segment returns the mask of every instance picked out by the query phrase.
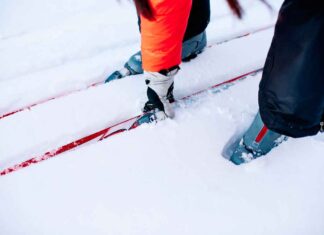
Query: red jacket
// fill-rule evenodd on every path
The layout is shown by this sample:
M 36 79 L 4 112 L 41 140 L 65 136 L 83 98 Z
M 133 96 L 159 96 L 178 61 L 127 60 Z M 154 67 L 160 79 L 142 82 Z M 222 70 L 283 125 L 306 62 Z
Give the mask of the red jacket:
M 163 69 L 167 69 L 180 64 L 181 62 L 182 43 L 188 20 L 191 8 L 192 0 L 150 0 L 151 6 L 153 10 L 155 19 L 150 21 L 141 15 L 141 46 L 143 67 L 144 71 L 157 72 Z

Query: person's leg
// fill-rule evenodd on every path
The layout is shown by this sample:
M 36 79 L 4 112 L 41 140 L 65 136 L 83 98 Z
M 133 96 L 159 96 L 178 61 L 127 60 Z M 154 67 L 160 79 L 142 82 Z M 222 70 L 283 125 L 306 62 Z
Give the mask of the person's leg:
M 235 150 L 231 157 L 231 161 L 237 165 L 266 154 L 282 140 L 280 134 L 296 138 L 317 134 L 324 127 L 321 123 L 324 107 L 324 94 L 323 90 L 324 78 L 323 74 L 324 48 L 323 44 L 324 38 L 324 17 L 322 9 L 322 1 L 316 0 L 311 2 L 307 0 L 285 0 L 280 10 L 279 19 L 276 24 L 274 36 L 268 54 L 259 88 L 259 106 L 260 110 L 254 121 Z
M 207 44 L 207 38 L 206 33 L 205 31 L 200 34 L 182 43 L 182 59 L 183 61 L 187 61 L 193 58 L 194 58 L 203 51 Z M 130 57 L 128 61 L 125 63 L 124 67 L 128 69 L 130 71 L 130 75 L 142 74 L 143 72 L 142 63 L 141 52 L 139 51 Z
M 276 24 L 274 36 L 268 53 L 262 77 L 259 88 L 259 104 L 260 114 L 264 122 L 270 129 L 288 136 L 296 138 L 308 136 L 317 134 L 320 128 L 320 124 L 324 108 L 324 90 L 323 86 L 324 82 L 324 27 L 323 0 L 317 0 L 311 1 L 307 0 L 285 0 L 280 10 L 279 19 Z
M 123 78 L 127 76 L 141 74 L 143 74 L 141 51 L 139 51 L 130 57 L 128 61 L 127 61 L 122 69 L 114 72 L 106 79 L 106 83 L 114 80 Z M 189 39 L 182 44 L 182 61 L 188 61 L 194 58 L 203 51 L 207 44 L 207 40 L 206 33 L 205 31 L 200 34 Z

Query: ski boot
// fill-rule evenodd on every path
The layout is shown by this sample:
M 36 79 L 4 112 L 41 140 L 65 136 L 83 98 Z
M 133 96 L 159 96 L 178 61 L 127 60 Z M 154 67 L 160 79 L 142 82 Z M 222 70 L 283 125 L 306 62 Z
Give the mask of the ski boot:
M 206 33 L 205 31 L 183 42 L 182 47 L 182 61 L 187 62 L 197 57 L 197 55 L 201 53 L 206 46 L 207 44 L 207 38 Z M 125 64 L 123 68 L 119 70 L 112 73 L 105 81 L 105 83 L 106 83 L 132 75 L 143 74 L 142 64 L 141 51 L 139 51 L 130 57 L 128 61 Z
M 266 127 L 261 119 L 259 111 L 252 124 L 245 134 L 238 145 L 234 150 L 230 158 L 230 159 L 234 164 L 238 165 L 249 162 L 254 159 L 266 154 L 271 151 L 271 149 L 277 146 L 282 142 L 288 138 L 276 132 L 270 130 Z
M 182 61 L 184 62 L 188 62 L 193 59 L 197 57 L 197 55 L 201 53 L 206 46 L 207 44 L 207 38 L 206 33 L 205 31 L 183 42 L 182 47 Z
M 105 83 L 111 82 L 111 81 L 123 78 L 127 76 L 141 74 L 143 73 L 141 56 L 141 52 L 140 51 L 135 54 L 131 56 L 122 69 L 114 72 L 105 80 Z

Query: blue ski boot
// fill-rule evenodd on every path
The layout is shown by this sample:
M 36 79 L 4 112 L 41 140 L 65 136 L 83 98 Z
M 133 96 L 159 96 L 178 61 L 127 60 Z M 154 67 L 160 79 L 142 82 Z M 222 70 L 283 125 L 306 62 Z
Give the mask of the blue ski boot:
M 182 47 L 182 60 L 183 62 L 187 62 L 197 57 L 197 55 L 201 53 L 206 46 L 207 44 L 207 40 L 206 31 L 203 32 L 183 42 Z
M 122 69 L 114 72 L 105 80 L 105 83 L 111 82 L 111 81 L 123 78 L 127 76 L 141 74 L 143 73 L 141 56 L 141 52 L 139 51 L 130 57 L 128 61 L 127 61 Z
M 252 124 L 245 134 L 236 148 L 230 157 L 230 161 L 237 165 L 244 163 L 250 162 L 250 161 L 268 153 L 273 148 L 277 146 L 288 137 L 282 136 L 282 135 L 270 130 L 266 127 L 261 119 L 260 113 L 258 113 L 255 118 Z

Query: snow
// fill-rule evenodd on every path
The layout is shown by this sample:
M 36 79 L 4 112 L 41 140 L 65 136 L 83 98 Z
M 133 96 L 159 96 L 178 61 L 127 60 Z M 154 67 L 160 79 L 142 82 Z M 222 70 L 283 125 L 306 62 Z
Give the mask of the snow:
M 322 173 L 323 165 L 324 135 L 299 139 L 289 139 L 266 156 L 239 167 L 232 164 L 221 156 L 224 147 L 231 138 L 239 136 L 249 125 L 258 109 L 257 96 L 260 74 L 243 81 L 221 93 L 207 93 L 177 105 L 176 118 L 153 125 L 145 125 L 135 130 L 75 150 L 0 178 L 0 234 L 12 235 L 29 234 L 37 235 L 46 234 L 114 234 L 209 234 L 320 235 L 324 234 L 324 177 Z M 4 0 L 0 15 L 0 91 L 1 95 L 0 110 L 1 114 L 54 95 L 85 87 L 94 82 L 102 81 L 108 74 L 121 67 L 127 58 L 139 49 L 139 37 L 134 8 L 127 2 L 96 0 L 43 1 Z M 145 98 L 145 88 L 142 76 L 135 76 L 104 85 L 97 86 L 59 98 L 0 120 L 0 170 L 93 132 L 139 113 Z M 183 64 L 175 85 L 175 96 L 179 98 L 217 83 L 263 66 L 273 33 L 273 28 L 249 36 L 209 48 L 195 60 Z M 245 20 L 241 21 L 234 19 L 223 1 L 212 1 L 212 18 L 207 32 L 209 44 L 273 23 L 276 19 L 276 14 L 270 12 L 257 1 L 243 1 L 247 8 Z M 272 1 L 276 10 L 280 6 L 281 0 Z

